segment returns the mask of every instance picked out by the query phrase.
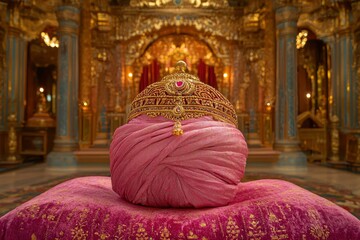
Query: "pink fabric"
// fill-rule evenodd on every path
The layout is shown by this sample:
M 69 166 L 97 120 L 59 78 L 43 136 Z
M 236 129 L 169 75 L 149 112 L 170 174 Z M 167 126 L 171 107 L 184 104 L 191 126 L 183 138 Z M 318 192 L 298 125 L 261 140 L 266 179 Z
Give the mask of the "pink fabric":
M 151 118 L 143 114 L 115 131 L 110 148 L 110 165 L 113 190 L 123 198 L 133 203 L 149 206 L 176 207 L 202 207 L 227 205 L 233 199 L 237 186 L 244 174 L 246 159 L 248 152 L 247 146 L 243 136 L 240 131 L 230 124 L 215 121 L 210 117 L 203 117 L 182 122 L 183 136 L 172 136 L 172 130 L 174 122 L 161 117 Z
M 210 240 L 229 239 L 259 239 L 263 240 L 278 239 L 323 239 L 334 240 L 347 239 L 351 240 L 360 239 L 360 221 L 345 210 L 327 200 L 305 190 L 288 182 L 277 180 L 261 180 L 243 183 L 239 184 L 234 201 L 227 206 L 214 208 L 196 209 L 153 208 L 130 204 L 122 199 L 112 190 L 110 177 L 85 177 L 68 181 L 55 187 L 22 205 L 0 218 L 0 240 L 11 240 L 38 239 L 46 240 L 94 239 L 206 239 Z

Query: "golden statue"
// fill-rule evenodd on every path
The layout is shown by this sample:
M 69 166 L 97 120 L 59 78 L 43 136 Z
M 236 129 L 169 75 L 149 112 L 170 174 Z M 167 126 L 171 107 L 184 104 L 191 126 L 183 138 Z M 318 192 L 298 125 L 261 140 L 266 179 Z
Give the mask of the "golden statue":
M 55 122 L 53 118 L 51 118 L 48 112 L 48 108 L 46 99 L 45 94 L 41 90 L 38 96 L 36 112 L 29 120 L 28 119 L 27 126 L 32 127 L 55 127 Z
M 37 112 L 35 113 L 48 113 L 48 109 L 47 105 L 46 98 L 43 92 L 42 91 L 39 95 L 37 105 Z

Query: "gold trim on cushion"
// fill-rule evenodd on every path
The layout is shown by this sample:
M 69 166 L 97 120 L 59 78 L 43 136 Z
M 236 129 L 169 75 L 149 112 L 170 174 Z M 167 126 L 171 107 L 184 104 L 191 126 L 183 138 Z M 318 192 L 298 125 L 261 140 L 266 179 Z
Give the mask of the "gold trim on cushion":
M 206 116 L 211 116 L 216 120 L 232 124 L 237 127 L 237 117 L 233 106 L 221 93 L 214 88 L 200 81 L 197 77 L 186 72 L 187 68 L 185 61 L 179 61 L 176 65 L 175 72 L 164 77 L 161 81 L 151 84 L 140 93 L 136 97 L 132 103 L 128 121 L 140 115 L 145 114 L 151 117 L 162 116 L 168 119 L 175 121 L 173 134 L 178 136 L 183 134 L 181 127 L 181 121 Z

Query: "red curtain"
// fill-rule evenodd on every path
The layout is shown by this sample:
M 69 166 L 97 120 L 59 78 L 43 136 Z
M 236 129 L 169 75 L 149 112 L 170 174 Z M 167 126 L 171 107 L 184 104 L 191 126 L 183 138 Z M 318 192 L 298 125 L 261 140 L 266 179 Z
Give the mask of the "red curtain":
M 216 77 L 215 73 L 214 66 L 210 66 L 205 63 L 202 59 L 200 59 L 198 65 L 198 76 L 201 81 L 217 89 L 217 84 Z
M 149 85 L 159 80 L 160 76 L 160 67 L 158 62 L 155 58 L 152 63 L 143 67 L 143 69 L 142 74 L 140 79 L 139 90 L 140 92 L 146 88 Z M 200 59 L 197 68 L 198 66 L 198 76 L 201 81 L 217 89 L 217 84 L 214 66 L 207 65 L 202 59 Z
M 146 88 L 149 85 L 159 80 L 160 74 L 160 67 L 158 62 L 155 58 L 152 63 L 143 67 L 142 75 L 141 75 L 139 87 L 139 92 L 140 92 Z
M 214 66 L 208 66 L 208 82 L 207 84 L 215 88 L 216 89 L 218 88 L 216 78 Z

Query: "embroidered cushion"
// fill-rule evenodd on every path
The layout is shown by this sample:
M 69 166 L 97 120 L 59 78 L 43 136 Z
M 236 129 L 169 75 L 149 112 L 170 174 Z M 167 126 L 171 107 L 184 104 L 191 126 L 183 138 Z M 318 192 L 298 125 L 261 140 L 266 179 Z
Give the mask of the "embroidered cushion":
M 112 190 L 110 177 L 82 177 L 65 182 L 55 187 L 27 202 L 0 218 L 0 240 L 47 239 L 191 239 L 306 239 L 360 239 L 360 221 L 348 212 L 329 201 L 288 182 L 277 180 L 261 180 L 243 183 L 239 183 L 234 200 L 227 206 L 212 208 L 192 209 L 156 208 L 135 205 L 123 200 Z

